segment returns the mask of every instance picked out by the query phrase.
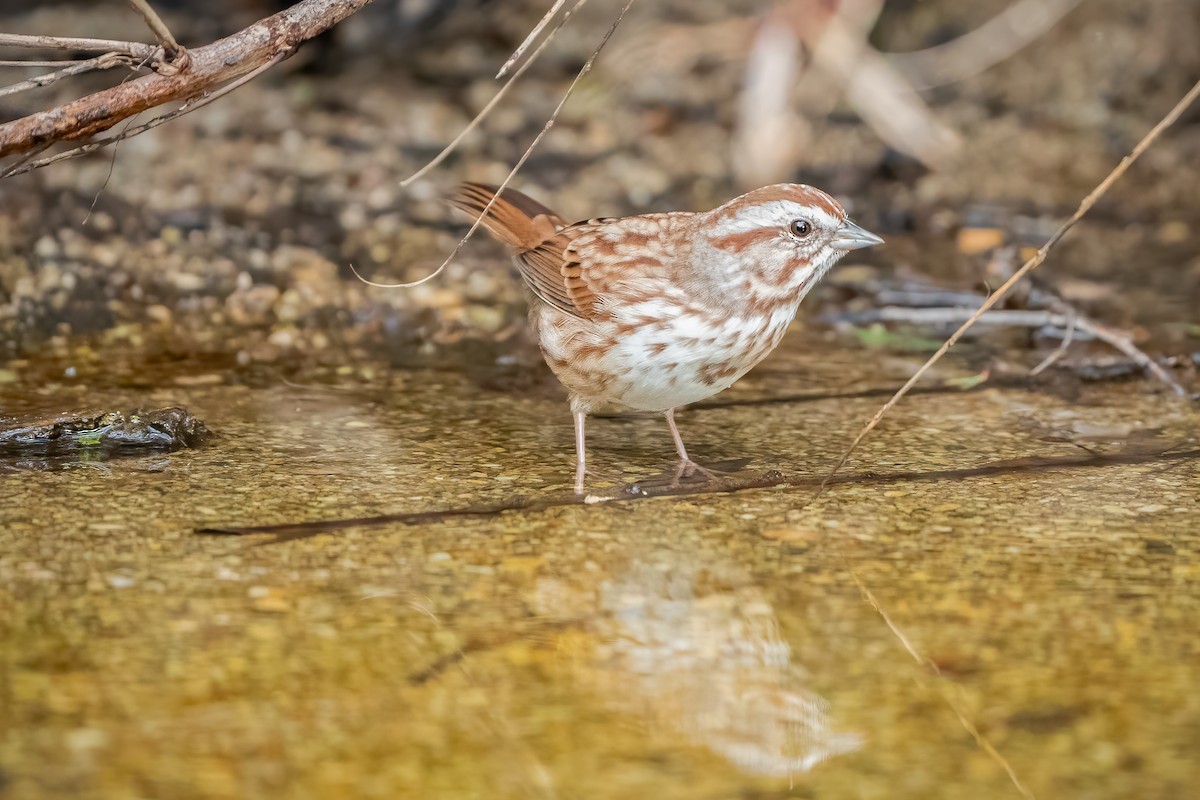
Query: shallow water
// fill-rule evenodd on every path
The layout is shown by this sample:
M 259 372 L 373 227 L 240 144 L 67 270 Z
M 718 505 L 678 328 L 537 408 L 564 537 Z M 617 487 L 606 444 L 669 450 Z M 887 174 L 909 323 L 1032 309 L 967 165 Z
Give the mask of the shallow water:
M 670 487 L 646 478 L 672 469 L 670 439 L 660 419 L 599 419 L 589 426 L 598 503 L 573 499 L 570 418 L 555 390 L 459 363 L 434 371 L 384 371 L 368 382 L 242 382 L 236 370 L 127 380 L 31 381 L 0 387 L 0 407 L 10 414 L 185 405 L 219 435 L 209 447 L 176 452 L 0 471 L 0 797 L 152 797 L 691 798 L 1186 797 L 1200 776 L 1192 750 L 1200 727 L 1200 656 L 1194 622 L 1200 612 L 1200 476 L 1195 410 L 1145 382 L 1083 387 L 1073 399 L 1017 385 L 941 391 L 906 399 L 848 463 L 842 481 L 814 501 L 815 486 L 881 399 L 914 368 L 912 358 L 808 346 L 795 334 L 762 368 L 709 405 L 679 415 L 684 437 L 701 462 L 750 457 L 748 469 L 720 487 L 683 485 L 684 495 L 644 497 L 619 486 Z M 196 530 L 378 517 L 393 519 L 241 536 L 199 535 Z

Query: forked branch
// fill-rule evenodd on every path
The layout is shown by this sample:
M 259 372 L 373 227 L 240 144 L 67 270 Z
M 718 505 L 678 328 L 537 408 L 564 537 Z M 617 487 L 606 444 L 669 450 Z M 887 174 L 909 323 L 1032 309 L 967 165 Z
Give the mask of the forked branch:
M 217 42 L 188 51 L 191 60 L 185 68 L 149 74 L 51 109 L 0 124 L 0 157 L 29 152 L 60 142 L 77 140 L 100 133 L 139 113 L 174 101 L 194 99 L 225 83 L 247 76 L 291 53 L 299 44 L 320 34 L 372 2 L 368 0 L 305 0 Z M 145 47 L 151 56 L 160 49 L 152 44 L 132 47 L 130 43 L 78 39 L 79 49 L 124 52 L 136 58 L 147 56 L 133 51 Z M 0 45 L 6 44 L 31 47 L 62 47 L 66 40 L 49 37 L 21 37 L 0 34 Z M 160 19 L 157 24 L 170 36 Z

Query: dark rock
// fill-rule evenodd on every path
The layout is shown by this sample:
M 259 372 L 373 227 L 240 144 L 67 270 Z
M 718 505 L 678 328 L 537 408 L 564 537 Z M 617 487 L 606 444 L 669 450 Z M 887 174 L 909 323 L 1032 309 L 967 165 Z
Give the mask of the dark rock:
M 88 451 L 112 454 L 121 452 L 168 451 L 201 446 L 212 434 L 203 423 L 180 406 L 148 411 L 89 413 L 31 420 L 0 420 L 0 456 L 66 455 Z

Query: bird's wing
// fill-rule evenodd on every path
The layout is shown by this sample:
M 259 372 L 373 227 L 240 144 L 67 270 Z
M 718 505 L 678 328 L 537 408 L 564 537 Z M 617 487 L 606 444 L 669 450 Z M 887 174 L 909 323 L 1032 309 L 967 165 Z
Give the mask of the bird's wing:
M 571 314 L 586 319 L 596 319 L 607 314 L 612 303 L 637 297 L 664 281 L 672 281 L 690 249 L 690 213 L 672 212 L 617 218 L 594 219 L 564 227 L 551 238 L 532 249 L 517 253 L 516 259 L 523 276 L 541 299 Z
M 494 237 L 518 251 L 536 247 L 566 226 L 566 222 L 547 207 L 518 191 L 507 188 L 492 202 L 498 187 L 480 183 L 466 182 L 459 185 L 446 201 L 475 219 L 488 210 L 482 221 L 484 228 Z
M 593 320 L 605 314 L 607 304 L 641 294 L 663 280 L 670 281 L 679 263 L 685 261 L 691 245 L 690 222 L 695 215 L 683 212 L 650 214 L 630 217 L 593 219 L 570 225 L 546 207 L 516 190 L 505 189 L 489 208 L 482 222 L 489 233 L 512 248 L 521 275 L 538 299 L 575 316 Z M 477 218 L 496 194 L 496 187 L 477 183 L 462 183 L 449 199 L 450 204 Z

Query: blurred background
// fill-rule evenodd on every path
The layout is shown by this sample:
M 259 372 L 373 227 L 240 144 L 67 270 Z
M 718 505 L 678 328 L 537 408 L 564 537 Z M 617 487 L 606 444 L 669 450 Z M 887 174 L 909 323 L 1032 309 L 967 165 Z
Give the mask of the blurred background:
M 464 227 L 439 199 L 460 178 L 499 182 L 531 141 L 621 6 L 594 0 L 569 21 L 499 106 L 442 166 L 404 190 L 398 184 L 452 140 L 502 85 L 493 76 L 551 3 L 482 0 L 381 0 L 303 48 L 289 61 L 207 108 L 107 149 L 0 182 L 0 357 L 103 371 L 121 367 L 110 358 L 88 367 L 96 343 L 152 359 L 197 359 L 229 369 L 345 364 L 368 356 L 407 363 L 463 352 L 540 363 L 522 328 L 522 291 L 500 248 L 480 236 L 440 278 L 413 290 L 374 290 L 353 279 L 349 264 L 378 281 L 412 280 L 428 274 L 449 253 Z M 841 197 L 857 220 L 887 237 L 890 247 L 858 256 L 805 305 L 804 318 L 862 297 L 871 279 L 916 280 L 961 290 L 995 284 L 997 251 L 1010 263 L 1035 247 L 1200 75 L 1200 9 L 1190 0 L 1053 2 L 913 0 L 678 1 L 637 3 L 513 184 L 571 218 L 712 207 L 753 186 L 780 181 L 811 182 Z M 1195 190 L 1200 153 L 1200 115 L 1192 109 L 1040 271 L 1068 301 L 1097 317 L 1127 328 L 1159 356 L 1197 350 L 1194 309 L 1200 297 L 1200 201 Z M 150 40 L 141 19 L 121 3 L 0 3 L 0 31 Z M 258 0 L 155 3 L 184 46 L 204 45 L 286 5 Z M 13 119 L 119 81 L 114 70 L 0 98 L 0 120 Z M 44 70 L 3 67 L 6 85 Z

